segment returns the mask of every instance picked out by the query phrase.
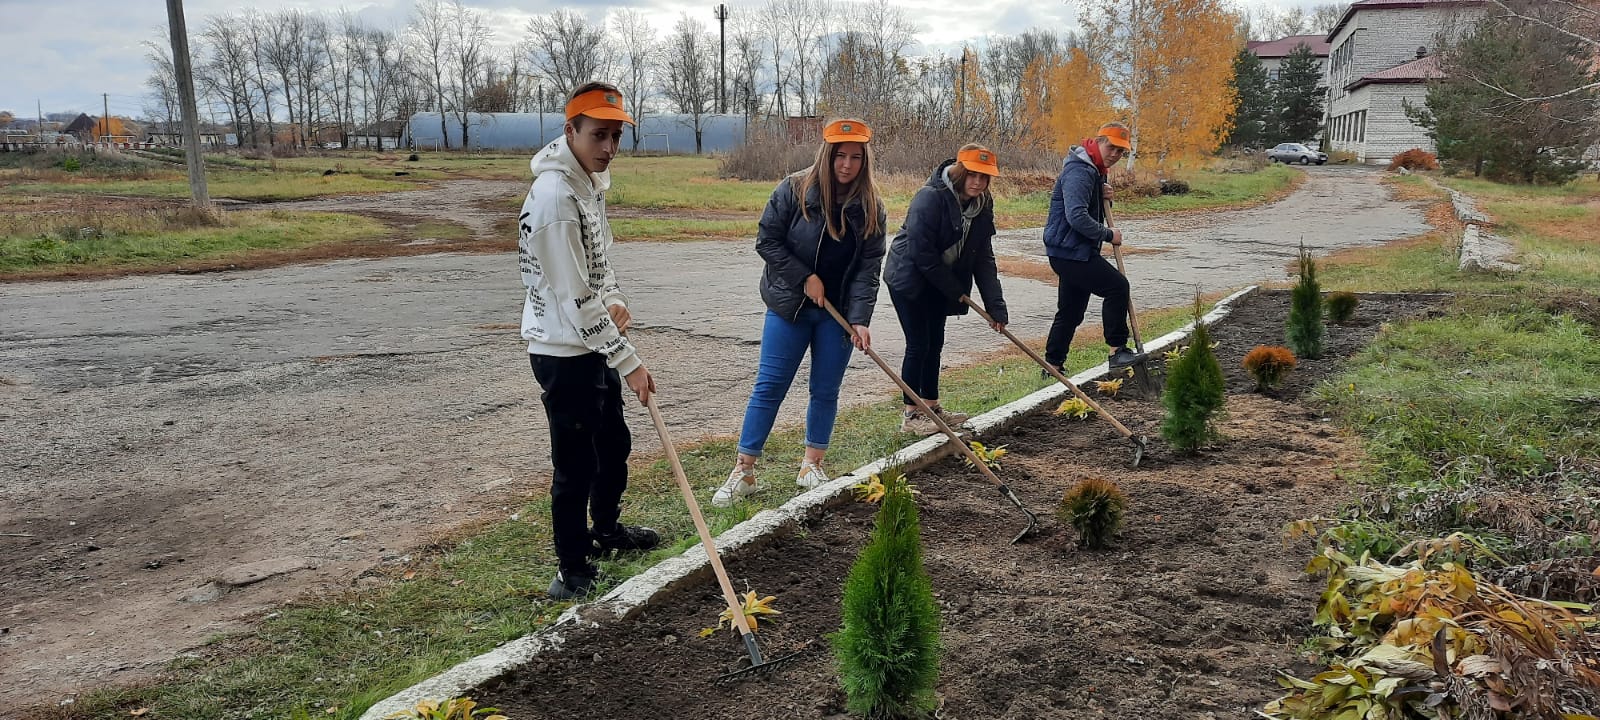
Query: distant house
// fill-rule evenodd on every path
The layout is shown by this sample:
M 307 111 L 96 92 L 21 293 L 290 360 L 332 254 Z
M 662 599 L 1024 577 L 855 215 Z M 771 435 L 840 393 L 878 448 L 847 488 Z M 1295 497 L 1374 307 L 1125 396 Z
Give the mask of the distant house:
M 141 128 L 132 122 L 117 117 L 101 118 L 80 114 L 61 131 L 65 134 L 71 135 L 86 143 L 108 140 L 116 142 L 132 142 L 141 135 Z
M 1430 48 L 1437 49 L 1441 41 L 1458 37 L 1482 17 L 1484 0 L 1360 0 L 1349 7 L 1327 37 L 1331 50 L 1327 73 L 1330 97 L 1326 132 L 1331 150 L 1351 152 L 1364 163 L 1387 163 L 1394 155 L 1412 148 L 1435 150 L 1424 129 L 1413 124 L 1404 109 L 1406 104 L 1419 107 L 1426 101 L 1426 81 L 1443 76 Z
M 184 141 L 181 123 L 156 122 L 150 125 L 144 135 L 146 141 L 169 147 L 183 147 Z M 199 130 L 199 140 L 202 147 L 218 148 L 231 144 L 230 139 L 237 142 L 235 137 L 226 126 L 202 126 Z
M 1259 58 L 1267 72 L 1269 80 L 1277 81 L 1282 61 L 1300 45 L 1307 45 L 1319 61 L 1318 71 L 1325 75 L 1331 46 L 1322 35 L 1296 35 L 1268 41 L 1251 41 L 1247 43 L 1247 49 Z

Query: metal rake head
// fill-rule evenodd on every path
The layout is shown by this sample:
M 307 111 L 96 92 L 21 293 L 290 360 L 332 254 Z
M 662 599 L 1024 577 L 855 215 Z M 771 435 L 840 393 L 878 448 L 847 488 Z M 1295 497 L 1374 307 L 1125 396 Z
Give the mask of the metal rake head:
M 1147 449 L 1147 440 L 1145 436 L 1141 435 L 1132 435 L 1128 438 L 1134 447 L 1134 452 L 1132 462 L 1132 467 L 1136 468 L 1140 466 Z
M 792 665 L 811 649 L 811 643 L 807 642 L 805 646 L 793 652 L 766 660 L 758 664 L 720 675 L 715 680 L 716 685 L 724 685 L 740 681 L 753 677 L 764 676 Z
M 1028 520 L 1027 525 L 1012 539 L 1011 544 L 1016 544 L 1025 538 L 1038 532 L 1037 516 L 1028 509 L 1007 485 L 1001 485 L 997 488 L 1003 496 L 1025 514 Z

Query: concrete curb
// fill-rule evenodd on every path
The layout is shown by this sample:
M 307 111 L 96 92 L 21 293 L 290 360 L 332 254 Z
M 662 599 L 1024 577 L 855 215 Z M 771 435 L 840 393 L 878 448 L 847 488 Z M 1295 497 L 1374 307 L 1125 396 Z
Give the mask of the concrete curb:
M 1458 270 L 1465 272 L 1481 271 L 1486 272 L 1516 272 L 1522 269 L 1520 265 L 1506 260 L 1516 252 L 1510 242 L 1485 230 L 1481 230 L 1478 224 L 1468 224 L 1463 233 L 1460 243 Z
M 1510 242 L 1489 232 L 1486 228 L 1493 227 L 1492 221 L 1478 209 L 1476 202 L 1471 196 L 1445 186 L 1431 177 L 1424 177 L 1430 185 L 1448 194 L 1456 216 L 1465 226 L 1458 244 L 1458 272 L 1516 272 L 1521 269 L 1521 265 L 1507 261 L 1515 254 L 1515 248 Z
M 514 671 L 541 653 L 561 648 L 570 629 L 629 619 L 666 594 L 686 585 L 710 581 L 711 571 L 704 550 L 698 544 L 678 556 L 669 558 L 628 580 L 595 601 L 569 608 L 550 626 L 481 654 L 374 704 L 361 716 L 361 720 L 380 720 L 386 715 L 414 707 L 417 701 L 428 698 L 447 699 Z M 927 467 L 955 450 L 944 435 L 937 435 L 922 440 L 796 496 L 778 508 L 764 510 L 717 537 L 718 552 L 726 558 L 744 548 L 753 547 L 785 533 L 850 498 L 852 485 L 895 464 L 911 472 Z M 1070 395 L 1070 391 L 1058 383 L 972 418 L 968 424 L 977 436 L 986 437 L 1007 429 L 1028 415 Z M 1249 286 L 1221 300 L 1202 320 L 1209 325 L 1228 315 L 1235 303 L 1258 292 L 1258 286 Z M 1146 351 L 1153 353 L 1179 344 L 1195 327 L 1191 324 L 1146 343 Z M 1072 383 L 1082 385 L 1108 373 L 1106 363 L 1072 376 Z

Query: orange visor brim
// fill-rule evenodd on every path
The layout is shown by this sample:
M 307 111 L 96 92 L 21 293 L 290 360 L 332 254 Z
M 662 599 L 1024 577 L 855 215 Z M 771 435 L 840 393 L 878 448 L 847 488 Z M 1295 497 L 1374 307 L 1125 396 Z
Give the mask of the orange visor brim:
M 631 115 L 624 110 L 620 94 L 602 89 L 596 89 L 581 95 L 568 102 L 565 109 L 566 118 L 570 120 L 580 115 L 597 119 L 619 121 L 632 125 L 637 125 Z

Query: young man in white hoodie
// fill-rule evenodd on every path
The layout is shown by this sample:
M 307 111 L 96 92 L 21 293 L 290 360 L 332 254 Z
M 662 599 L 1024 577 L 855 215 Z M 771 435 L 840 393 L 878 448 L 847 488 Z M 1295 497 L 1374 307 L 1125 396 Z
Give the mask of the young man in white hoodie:
M 591 559 L 612 552 L 649 550 L 660 542 L 655 530 L 618 523 L 621 496 L 626 488 L 631 435 L 624 421 L 621 389 L 623 382 L 645 404 L 654 390 L 653 379 L 624 334 L 632 320 L 607 256 L 613 237 L 606 217 L 604 193 L 610 187 L 608 167 L 618 150 L 623 124 L 633 124 L 616 86 L 592 82 L 576 89 L 566 107 L 564 136 L 544 147 L 530 162 L 535 178 L 519 217 L 519 265 L 526 293 L 521 327 L 550 427 L 552 463 L 552 526 L 559 569 L 547 592 L 554 599 L 569 599 L 589 593 L 599 574 Z

